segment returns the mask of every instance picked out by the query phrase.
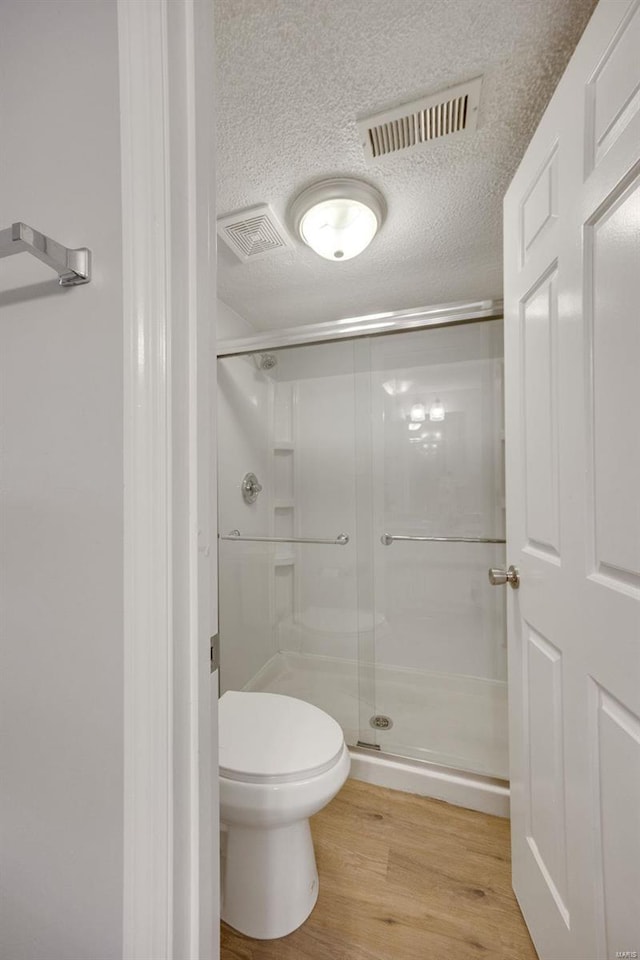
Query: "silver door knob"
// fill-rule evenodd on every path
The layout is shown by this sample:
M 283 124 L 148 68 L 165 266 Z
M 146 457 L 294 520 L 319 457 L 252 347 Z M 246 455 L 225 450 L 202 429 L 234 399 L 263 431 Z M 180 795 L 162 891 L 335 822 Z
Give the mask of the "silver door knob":
M 513 589 L 518 589 L 520 582 L 519 572 L 516 567 L 512 565 L 506 570 L 495 568 L 490 568 L 488 572 L 489 581 L 491 585 L 503 585 L 508 582 Z

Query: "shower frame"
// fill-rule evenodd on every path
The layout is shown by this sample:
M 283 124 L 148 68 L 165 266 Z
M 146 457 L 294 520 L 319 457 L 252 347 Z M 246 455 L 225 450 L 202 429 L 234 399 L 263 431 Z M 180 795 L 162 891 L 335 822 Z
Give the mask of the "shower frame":
M 359 316 L 265 332 L 252 336 L 218 341 L 216 354 L 219 359 L 258 353 L 283 348 L 383 336 L 422 329 L 462 325 L 503 318 L 503 302 L 500 298 L 439 304 L 411 309 Z M 418 760 L 382 751 L 377 744 L 360 741 L 350 748 L 352 760 L 352 776 L 365 781 L 439 799 L 500 816 L 509 817 L 509 782 L 495 777 L 465 771 L 422 759 Z M 234 530 L 234 535 L 220 539 L 239 539 Z M 503 543 L 498 539 L 486 542 Z
M 503 301 L 496 299 L 483 300 L 451 303 L 420 307 L 414 309 L 373 314 L 264 332 L 259 335 L 218 341 L 217 357 L 224 357 L 265 352 L 273 349 L 388 334 L 430 327 L 438 327 L 503 318 Z

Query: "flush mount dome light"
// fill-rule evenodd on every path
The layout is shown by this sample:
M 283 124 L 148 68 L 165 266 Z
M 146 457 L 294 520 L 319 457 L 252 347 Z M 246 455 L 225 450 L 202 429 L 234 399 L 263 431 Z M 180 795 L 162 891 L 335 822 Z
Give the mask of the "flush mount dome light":
M 383 221 L 386 209 L 384 199 L 378 191 L 367 183 L 359 180 L 335 178 L 317 182 L 302 192 L 292 204 L 291 215 L 295 231 L 308 246 L 325 259 L 336 261 L 348 260 L 363 252 L 373 239 Z

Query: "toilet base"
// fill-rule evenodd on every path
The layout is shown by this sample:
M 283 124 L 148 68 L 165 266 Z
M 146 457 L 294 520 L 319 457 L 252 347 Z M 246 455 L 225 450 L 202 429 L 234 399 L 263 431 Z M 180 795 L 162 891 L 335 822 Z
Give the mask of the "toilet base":
M 306 819 L 279 827 L 262 828 L 237 825 L 225 825 L 226 852 L 223 861 L 221 918 L 239 932 L 256 939 L 273 939 L 285 936 L 299 927 L 313 911 L 318 895 L 318 877 L 309 821 Z

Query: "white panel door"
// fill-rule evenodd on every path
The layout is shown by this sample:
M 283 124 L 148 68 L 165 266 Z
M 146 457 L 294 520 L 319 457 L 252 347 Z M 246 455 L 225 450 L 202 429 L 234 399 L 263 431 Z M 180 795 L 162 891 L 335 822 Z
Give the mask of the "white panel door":
M 640 0 L 601 0 L 557 89 L 505 198 L 505 314 L 508 559 L 520 569 L 520 589 L 508 590 L 513 885 L 542 960 L 588 960 L 640 956 Z

